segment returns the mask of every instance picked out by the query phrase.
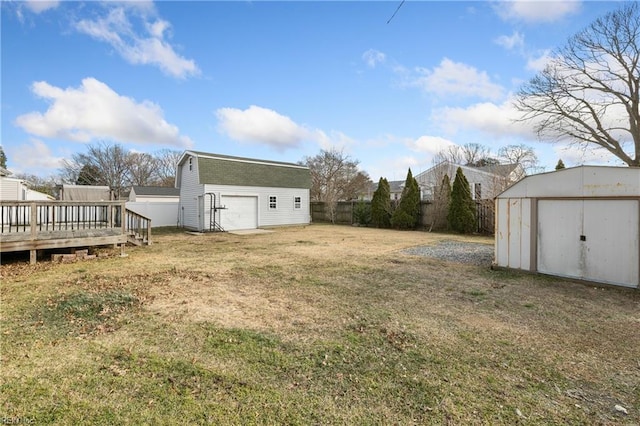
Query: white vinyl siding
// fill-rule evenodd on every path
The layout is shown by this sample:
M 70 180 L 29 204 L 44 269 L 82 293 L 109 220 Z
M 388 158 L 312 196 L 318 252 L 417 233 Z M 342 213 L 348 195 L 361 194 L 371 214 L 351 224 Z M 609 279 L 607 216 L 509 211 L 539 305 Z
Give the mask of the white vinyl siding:
M 276 226 L 310 224 L 310 213 L 309 192 L 307 189 L 291 188 L 276 188 L 254 187 L 215 185 L 205 185 L 203 192 L 211 193 L 215 193 L 224 200 L 225 196 L 249 196 L 257 197 L 258 205 L 258 227 L 265 227 Z M 269 209 L 269 201 L 271 196 L 275 196 L 278 201 L 300 197 L 300 209 L 285 208 Z M 221 210 L 219 220 L 227 211 Z
M 200 230 L 203 222 L 200 219 L 200 207 L 198 197 L 202 197 L 204 193 L 204 185 L 198 184 L 198 179 L 197 162 L 191 162 L 191 168 L 188 159 L 182 167 L 178 167 L 180 182 L 180 201 L 178 211 L 179 222 L 183 227 L 191 229 Z
M 20 180 L 15 179 L 11 178 L 6 178 L 2 177 L 4 178 L 0 178 L 0 200 L 9 201 L 24 200 L 24 194 L 23 185 Z

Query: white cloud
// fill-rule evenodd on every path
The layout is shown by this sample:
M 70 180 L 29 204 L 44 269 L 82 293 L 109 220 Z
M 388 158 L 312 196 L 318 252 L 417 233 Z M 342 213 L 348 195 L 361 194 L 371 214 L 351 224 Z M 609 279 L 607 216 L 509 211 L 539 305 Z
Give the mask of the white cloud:
M 59 169 L 62 165 L 63 157 L 55 157 L 47 145 L 41 140 L 33 138 L 28 143 L 18 146 L 12 148 L 10 153 L 11 162 L 16 166 L 11 168 L 12 172 L 19 173 L 35 174 L 40 170 L 46 170 Z
M 290 118 L 280 114 L 273 110 L 253 105 L 244 110 L 234 108 L 220 108 L 215 113 L 218 120 L 219 130 L 235 140 L 246 142 L 254 142 L 266 144 L 280 150 L 297 146 L 305 140 L 311 138 L 316 139 L 320 137 L 305 127 L 297 124 Z
M 50 9 L 53 9 L 59 6 L 60 2 L 59 0 L 26 0 L 24 3 L 25 7 L 34 13 L 38 14 Z
M 504 89 L 499 85 L 492 82 L 486 72 L 482 72 L 471 66 L 444 58 L 438 66 L 432 70 L 424 68 L 418 68 L 414 71 L 417 75 L 410 75 L 406 77 L 408 86 L 416 86 L 427 92 L 435 94 L 442 97 L 453 95 L 472 97 L 479 97 L 485 99 L 500 99 L 504 93 Z
M 524 46 L 524 35 L 515 30 L 511 36 L 503 35 L 495 39 L 495 43 L 499 45 L 508 50 L 521 50 Z
M 422 136 L 417 139 L 413 141 L 409 145 L 410 149 L 419 152 L 427 154 L 432 157 L 440 152 L 445 150 L 452 146 L 457 146 L 454 142 L 444 138 L 436 136 Z
M 551 52 L 550 50 L 546 50 L 542 52 L 536 57 L 533 56 L 528 59 L 526 68 L 531 71 L 538 72 L 542 71 L 546 66 L 552 59 Z
M 532 138 L 536 136 L 532 128 L 532 123 L 516 122 L 522 116 L 513 105 L 513 100 L 510 99 L 501 104 L 497 104 L 488 102 L 474 104 L 464 108 L 442 108 L 434 111 L 431 118 L 433 122 L 438 124 L 443 130 L 449 134 L 455 134 L 458 130 L 465 129 L 470 129 L 480 131 L 498 138 L 507 137 L 519 137 Z
M 85 78 L 79 88 L 61 89 L 43 81 L 33 83 L 31 90 L 38 96 L 52 103 L 45 113 L 32 112 L 19 116 L 16 120 L 16 124 L 32 135 L 43 137 L 64 139 L 82 142 L 87 142 L 93 139 L 110 139 L 122 142 L 127 142 L 169 145 L 179 147 L 188 147 L 193 144 L 188 137 L 180 135 L 179 128 L 166 122 L 160 107 L 149 101 L 138 103 L 132 99 L 118 94 L 105 84 L 93 78 Z
M 557 21 L 565 17 L 578 12 L 581 6 L 581 1 L 575 0 L 567 0 L 563 1 L 551 0 L 539 0 L 535 1 L 529 0 L 512 0 L 496 2 L 493 5 L 495 11 L 502 19 L 507 20 L 525 21 L 531 23 L 541 22 L 546 23 Z
M 374 49 L 370 49 L 362 54 L 362 58 L 365 63 L 371 68 L 375 68 L 379 63 L 384 63 L 386 59 L 386 55 L 382 52 L 378 51 Z
M 194 60 L 184 58 L 177 53 L 174 48 L 166 39 L 171 26 L 170 22 L 160 19 L 155 19 L 148 16 L 152 11 L 146 2 L 139 3 L 133 1 L 132 6 L 119 6 L 111 8 L 106 16 L 94 20 L 84 19 L 76 22 L 75 26 L 78 31 L 110 45 L 126 60 L 133 64 L 155 65 L 167 74 L 179 78 L 184 78 L 194 75 L 198 75 L 200 71 Z M 128 13 L 135 15 L 143 21 L 144 30 L 137 30 L 129 18 Z

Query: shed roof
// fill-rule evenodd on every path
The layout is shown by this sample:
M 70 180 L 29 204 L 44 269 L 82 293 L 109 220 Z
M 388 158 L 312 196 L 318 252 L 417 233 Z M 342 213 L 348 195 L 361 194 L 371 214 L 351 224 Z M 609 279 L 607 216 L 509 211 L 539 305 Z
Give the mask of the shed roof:
M 299 188 L 309 189 L 311 185 L 311 178 L 309 168 L 298 164 L 239 157 L 193 151 L 186 151 L 179 160 L 178 165 L 182 165 L 190 156 L 198 158 L 199 184 L 209 184 L 243 186 L 268 187 Z
M 132 189 L 136 195 L 143 196 L 170 196 L 179 197 L 179 189 L 171 187 L 144 186 L 133 186 Z
M 603 166 L 579 166 L 560 170 L 528 176 L 510 187 L 497 196 L 497 198 L 534 198 L 557 197 L 633 197 L 640 196 L 640 168 Z

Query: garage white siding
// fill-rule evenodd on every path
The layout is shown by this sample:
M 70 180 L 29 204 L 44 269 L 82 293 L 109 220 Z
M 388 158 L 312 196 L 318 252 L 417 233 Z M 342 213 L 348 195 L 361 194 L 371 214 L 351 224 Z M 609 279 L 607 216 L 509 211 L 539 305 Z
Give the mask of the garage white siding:
M 509 188 L 496 198 L 496 231 L 495 262 L 498 266 L 629 287 L 640 288 L 640 169 L 590 166 L 581 166 L 556 172 L 531 176 Z
M 219 206 L 226 207 L 217 212 L 216 221 L 221 224 L 225 231 L 263 227 L 310 224 L 310 206 L 308 190 L 294 188 L 252 187 L 212 185 L 205 185 L 205 192 L 215 194 Z M 208 229 L 209 219 L 209 201 L 206 197 L 205 207 L 205 228 Z M 271 208 L 270 198 L 275 196 L 275 208 Z M 301 199 L 297 207 L 295 202 L 296 198 Z
M 226 231 L 267 227 L 309 224 L 311 219 L 309 189 L 311 185 L 311 176 L 308 168 L 298 164 L 236 157 L 192 151 L 185 151 L 178 161 L 177 169 L 176 184 L 180 191 L 180 224 L 187 228 L 200 231 Z
M 178 215 L 180 226 L 190 229 L 202 231 L 204 224 L 204 218 L 200 218 L 203 204 L 204 185 L 199 184 L 198 175 L 198 161 L 191 161 L 191 163 L 186 162 L 183 167 L 177 168 L 180 174 L 177 178 L 180 183 L 180 200 L 178 210 Z

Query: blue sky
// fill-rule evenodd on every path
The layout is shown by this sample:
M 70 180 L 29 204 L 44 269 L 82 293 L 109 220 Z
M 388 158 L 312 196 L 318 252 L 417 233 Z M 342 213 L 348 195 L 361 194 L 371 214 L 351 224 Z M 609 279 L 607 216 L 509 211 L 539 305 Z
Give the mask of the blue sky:
M 538 72 L 554 49 L 563 45 L 567 38 L 616 6 L 616 2 L 567 1 L 503 2 L 481 1 L 410 1 L 406 1 L 389 22 L 401 1 L 313 2 L 132 1 L 128 2 L 2 1 L 1 136 L 10 171 L 45 176 L 56 175 L 62 160 L 86 149 L 87 144 L 106 141 L 140 152 L 189 149 L 237 156 L 296 162 L 323 149 L 336 148 L 355 158 L 374 181 L 383 176 L 391 180 L 404 180 L 408 166 L 416 174 L 432 166 L 435 153 L 453 144 L 480 143 L 495 152 L 502 146 L 525 143 L 535 149 L 542 166 L 551 171 L 560 157 L 569 166 L 581 164 L 621 164 L 601 151 L 582 151 L 539 141 L 528 126 L 513 122 L 516 115 L 511 102 L 520 85 Z

